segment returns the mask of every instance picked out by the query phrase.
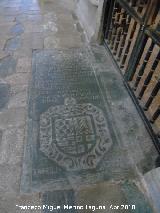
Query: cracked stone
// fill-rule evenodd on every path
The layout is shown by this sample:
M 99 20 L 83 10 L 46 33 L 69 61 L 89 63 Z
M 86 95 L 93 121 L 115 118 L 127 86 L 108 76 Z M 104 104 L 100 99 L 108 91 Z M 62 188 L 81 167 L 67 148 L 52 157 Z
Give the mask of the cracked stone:
M 0 50 L 0 60 L 1 60 L 6 57 L 10 55 L 9 54 L 2 50 Z
M 21 45 L 21 41 L 19 36 L 12 38 L 6 41 L 5 48 L 5 50 L 10 51 L 14 51 L 18 49 L 18 47 L 19 49 Z
M 0 39 L 0 50 L 3 50 L 6 40 L 6 38 L 2 37 Z

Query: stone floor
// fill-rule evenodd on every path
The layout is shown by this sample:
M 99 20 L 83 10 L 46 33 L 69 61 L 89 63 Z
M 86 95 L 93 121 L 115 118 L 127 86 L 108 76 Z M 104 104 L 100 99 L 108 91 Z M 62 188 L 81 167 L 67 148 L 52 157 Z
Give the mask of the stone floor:
M 103 205 L 107 208 L 102 210 L 96 209 L 95 212 L 118 212 L 115 206 L 120 206 L 119 212 L 127 212 L 122 205 L 128 205 L 130 213 L 132 204 L 136 206 L 136 212 L 153 212 L 147 197 L 143 195 L 144 190 L 139 180 L 149 171 L 155 167 L 154 163 L 157 156 L 156 151 L 140 117 L 137 112 L 123 84 L 122 79 L 109 54 L 103 46 L 90 45 L 86 42 L 85 35 L 74 12 L 74 2 L 70 0 L 0 0 L 0 7 L 0 212 L 5 213 L 34 212 L 66 212 L 62 209 L 53 211 L 48 209 L 24 210 L 19 206 L 40 205 L 80 205 L 86 207 L 82 210 L 69 209 L 68 212 L 91 212 L 95 209 L 89 209 L 88 205 L 95 206 Z M 95 161 L 91 159 L 88 164 L 70 167 L 69 160 L 50 157 L 46 160 L 47 153 L 44 149 L 40 157 L 35 160 L 36 152 L 40 143 L 34 144 L 38 137 L 37 133 L 40 126 L 40 117 L 43 111 L 46 115 L 49 108 L 55 113 L 57 104 L 62 110 L 58 113 L 64 113 L 64 101 L 71 103 L 76 111 L 75 99 L 72 90 L 76 91 L 77 102 L 82 106 L 96 105 L 98 109 L 97 115 L 104 119 L 103 130 L 99 128 L 99 137 L 104 143 L 97 154 Z M 82 111 L 78 115 L 78 119 L 95 125 L 96 121 Z M 95 157 L 95 149 L 93 154 L 93 146 L 85 151 L 85 158 L 83 154 L 83 146 L 75 157 L 82 156 L 85 163 L 90 152 Z M 63 170 L 56 175 L 53 180 L 54 168 Z M 69 156 L 75 154 L 72 149 L 67 148 Z M 49 89 L 57 82 L 57 91 Z M 56 120 L 55 125 L 60 125 L 60 119 Z M 97 134 L 97 126 L 92 137 Z M 48 166 L 52 172 L 48 175 Z M 62 181 L 62 172 L 66 179 Z M 55 97 L 59 97 L 58 102 L 55 101 Z M 64 72 L 56 73 L 58 69 Z M 32 179 L 32 181 L 28 181 L 28 177 Z M 60 87 L 61 93 L 57 92 Z M 68 114 L 72 117 L 70 110 Z M 36 176 L 35 181 L 32 174 Z M 74 76 L 73 80 L 69 75 Z M 67 99 L 67 92 L 70 99 Z M 59 165 L 54 167 L 54 163 Z

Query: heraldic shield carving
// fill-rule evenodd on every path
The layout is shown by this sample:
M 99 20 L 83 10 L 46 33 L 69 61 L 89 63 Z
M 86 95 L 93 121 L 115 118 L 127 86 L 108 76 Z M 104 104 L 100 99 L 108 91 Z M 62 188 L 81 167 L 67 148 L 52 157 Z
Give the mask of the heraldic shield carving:
M 96 106 L 90 103 L 77 104 L 75 98 L 66 98 L 64 104 L 65 105 L 52 106 L 45 112 L 41 114 L 40 119 L 40 149 L 49 159 L 54 161 L 60 166 L 64 168 L 68 171 L 76 171 L 86 169 L 91 169 L 95 168 L 100 161 L 104 154 L 108 151 L 112 144 L 111 140 L 109 138 L 106 120 L 102 110 Z

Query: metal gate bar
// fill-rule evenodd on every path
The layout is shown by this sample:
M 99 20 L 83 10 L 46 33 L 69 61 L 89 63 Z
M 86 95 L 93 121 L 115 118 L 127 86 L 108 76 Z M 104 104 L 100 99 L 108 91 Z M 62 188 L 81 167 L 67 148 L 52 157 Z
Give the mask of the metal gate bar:
M 125 80 L 128 89 L 138 107 L 149 130 L 153 138 L 158 151 L 160 152 L 160 82 L 160 2 L 157 0 L 110 0 L 110 6 L 108 15 L 105 21 L 104 40 L 119 68 Z

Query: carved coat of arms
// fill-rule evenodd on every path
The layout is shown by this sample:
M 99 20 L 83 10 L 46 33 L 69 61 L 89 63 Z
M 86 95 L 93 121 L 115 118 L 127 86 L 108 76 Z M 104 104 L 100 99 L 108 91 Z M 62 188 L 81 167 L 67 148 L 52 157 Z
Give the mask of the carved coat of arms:
M 76 171 L 86 169 L 91 169 L 95 168 L 100 161 L 104 154 L 108 151 L 112 144 L 109 135 L 106 120 L 102 110 L 96 106 L 90 103 L 77 104 L 75 98 L 66 98 L 64 105 L 53 106 L 49 108 L 46 112 L 42 113 L 40 117 L 40 149 L 47 157 L 55 162 L 60 166 L 64 168 L 68 171 Z

